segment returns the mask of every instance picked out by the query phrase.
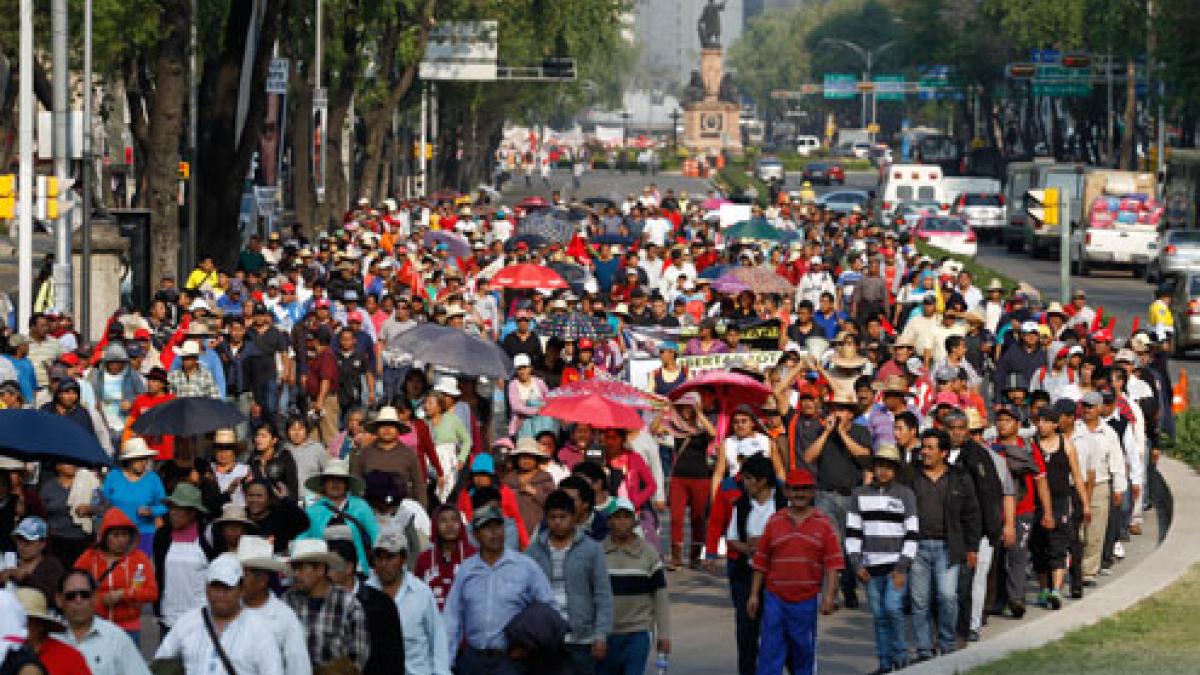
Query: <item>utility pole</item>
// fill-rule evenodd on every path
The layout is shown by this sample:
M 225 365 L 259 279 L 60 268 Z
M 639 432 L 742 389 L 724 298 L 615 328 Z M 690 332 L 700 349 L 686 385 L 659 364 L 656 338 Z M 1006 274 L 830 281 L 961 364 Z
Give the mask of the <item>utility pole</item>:
M 92 32 L 93 4 L 92 0 L 84 0 L 83 30 L 84 34 L 83 74 L 83 119 L 81 177 L 82 185 L 80 205 L 82 218 L 82 245 L 80 273 L 81 286 L 79 314 L 79 326 L 82 340 L 85 344 L 90 342 L 91 300 L 91 258 L 92 254 L 91 227 L 92 205 L 92 120 L 93 116 L 92 103 Z
M 422 86 L 419 124 L 420 128 L 419 139 L 419 145 L 417 149 L 418 161 L 418 181 L 415 192 L 416 196 L 423 197 L 427 194 L 427 169 L 426 150 L 429 107 L 429 82 L 423 82 Z
M 33 0 L 20 0 L 19 17 L 19 166 L 18 189 L 18 230 L 19 242 L 18 265 L 18 331 L 24 332 L 28 328 L 33 302 L 32 271 L 33 163 L 33 126 L 34 122 L 33 65 L 34 30 L 33 25 Z
M 70 157 L 68 142 L 68 118 L 70 111 L 68 94 L 69 64 L 67 52 L 68 32 L 67 0 L 52 0 L 52 70 L 53 140 L 54 172 L 58 180 L 59 190 L 64 190 L 68 184 Z M 56 230 L 56 263 L 54 267 L 54 307 L 69 314 L 73 307 L 72 286 L 71 231 L 69 211 L 61 207 L 63 201 L 60 197 Z

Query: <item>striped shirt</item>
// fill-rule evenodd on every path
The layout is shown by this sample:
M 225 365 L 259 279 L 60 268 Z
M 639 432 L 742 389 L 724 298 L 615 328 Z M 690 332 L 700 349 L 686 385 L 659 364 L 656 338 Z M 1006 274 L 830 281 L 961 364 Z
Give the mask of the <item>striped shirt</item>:
M 910 487 L 894 482 L 886 487 L 874 485 L 857 487 L 852 494 L 847 512 L 846 535 L 846 548 L 851 569 L 865 568 L 873 574 L 887 573 L 893 570 L 907 572 L 916 554 L 919 531 L 915 497 Z
M 767 590 L 786 602 L 794 603 L 808 600 L 819 595 L 826 570 L 844 568 L 840 542 L 832 522 L 822 513 L 814 509 L 800 521 L 796 521 L 790 509 L 783 509 L 771 517 L 759 540 L 752 562 L 753 569 L 764 573 Z

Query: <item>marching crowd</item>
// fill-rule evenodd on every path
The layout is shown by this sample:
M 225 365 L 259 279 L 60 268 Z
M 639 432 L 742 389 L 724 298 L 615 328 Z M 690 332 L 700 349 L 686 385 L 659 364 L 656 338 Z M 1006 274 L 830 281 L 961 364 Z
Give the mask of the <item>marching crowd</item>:
M 112 455 L 111 467 L 0 459 L 1 624 L 7 656 L 0 673 L 409 673 L 644 673 L 650 662 L 665 673 L 672 648 L 668 574 L 685 567 L 724 573 L 731 596 L 738 673 L 814 672 L 818 614 L 869 605 L 880 674 L 966 647 L 997 614 L 1020 619 L 1031 602 L 1057 610 L 1118 565 L 1151 504 L 1160 436 L 1172 434 L 1169 328 L 1162 319 L 1125 337 L 1077 291 L 1070 304 L 1044 303 L 1035 289 L 978 282 L 956 262 L 924 256 L 904 234 L 878 228 L 866 213 L 837 214 L 799 203 L 753 210 L 753 238 L 733 236 L 711 217 L 716 194 L 690 197 L 653 187 L 611 203 L 524 202 L 515 208 L 464 197 L 356 206 L 337 230 L 311 237 L 300 229 L 252 239 L 228 267 L 207 256 L 186 277 L 161 279 L 148 306 L 119 310 L 95 344 L 82 343 L 69 316 L 45 312 L 0 339 L 0 408 L 36 408 L 79 425 Z M 227 402 L 244 421 L 200 435 L 139 435 L 138 419 L 156 407 L 188 397 Z M 411 333 L 436 323 L 504 356 L 506 377 L 478 376 L 467 363 L 414 358 Z M 635 424 L 543 414 L 566 392 L 590 392 L 636 414 Z

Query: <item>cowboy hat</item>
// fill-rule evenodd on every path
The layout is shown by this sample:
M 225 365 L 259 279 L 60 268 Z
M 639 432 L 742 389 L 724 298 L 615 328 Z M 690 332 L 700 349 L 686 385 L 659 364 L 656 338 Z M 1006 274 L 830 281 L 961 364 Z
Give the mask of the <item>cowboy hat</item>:
M 239 443 L 235 430 L 230 428 L 216 429 L 212 446 L 237 446 Z
M 988 426 L 988 421 L 975 407 L 969 407 L 965 409 L 968 425 L 968 429 L 973 431 L 984 429 Z
M 996 291 L 1003 292 L 1005 289 L 1003 283 L 997 278 L 993 278 L 989 283 L 985 290 L 989 292 Z
M 158 457 L 157 451 L 150 449 L 145 440 L 140 437 L 133 436 L 126 440 L 122 445 L 119 461 L 129 461 L 139 459 L 150 459 Z
M 839 390 L 835 392 L 833 396 L 828 403 L 830 405 L 841 405 L 858 407 L 859 403 L 857 399 L 852 391 Z
M 51 632 L 62 632 L 66 630 L 66 625 L 61 616 L 50 609 L 46 596 L 41 590 L 29 587 L 18 587 L 15 592 L 16 598 L 24 610 L 27 619 L 36 619 L 52 625 Z
M 339 571 L 345 567 L 345 561 L 339 556 L 330 552 L 326 541 L 322 539 L 299 539 L 293 541 L 289 552 L 288 561 L 293 566 L 300 563 L 315 563 L 327 565 L 331 569 Z
M 1056 314 L 1065 315 L 1064 309 L 1060 303 L 1056 301 L 1050 303 L 1046 310 L 1047 315 Z
M 252 535 L 244 535 L 239 540 L 236 554 L 239 561 L 244 568 L 280 573 L 286 571 L 286 564 L 275 555 L 272 545 L 266 538 Z
M 191 357 L 198 357 L 201 353 L 201 349 L 199 343 L 194 340 L 186 340 L 177 351 L 178 356 L 182 358 Z
M 907 380 L 902 376 L 898 374 L 894 374 L 881 381 L 874 383 L 872 387 L 875 391 L 886 393 L 892 392 L 907 395 L 909 394 L 909 386 Z
M 383 406 L 380 410 L 376 417 L 367 424 L 372 431 L 381 425 L 387 424 L 394 425 L 403 430 L 407 425 L 399 418 L 397 408 L 390 406 Z
M 251 527 L 253 524 L 249 519 L 244 507 L 233 502 L 229 502 L 222 506 L 220 517 L 214 521 L 214 525 L 218 525 L 226 523 L 240 523 Z
M 443 376 L 438 379 L 433 391 L 455 397 L 462 396 L 458 386 L 457 381 L 454 377 L 447 376 Z
M 895 444 L 891 443 L 882 443 L 876 449 L 872 459 L 877 462 L 880 461 L 890 462 L 899 467 L 903 465 L 903 461 L 899 450 Z
M 348 481 L 350 492 L 360 496 L 366 487 L 362 479 L 350 473 L 349 461 L 345 459 L 331 459 L 321 472 L 308 478 L 305 482 L 305 488 L 314 493 L 321 493 L 323 489 L 323 481 L 327 478 L 340 478 Z
M 519 439 L 516 444 L 515 448 L 511 453 L 513 456 L 528 455 L 544 459 L 550 458 L 534 438 L 526 436 Z
M 847 357 L 839 355 L 835 355 L 831 360 L 831 364 L 836 367 L 851 369 L 857 369 L 862 367 L 867 364 L 867 359 L 859 354 L 852 357 Z

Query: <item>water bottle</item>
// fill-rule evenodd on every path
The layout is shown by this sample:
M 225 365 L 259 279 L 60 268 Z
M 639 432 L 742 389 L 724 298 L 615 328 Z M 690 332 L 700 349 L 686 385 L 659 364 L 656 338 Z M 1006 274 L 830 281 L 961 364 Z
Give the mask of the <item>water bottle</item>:
M 655 675 L 666 675 L 669 669 L 669 658 L 667 654 L 663 652 L 658 652 L 655 661 Z
M 140 589 L 146 580 L 144 564 L 139 563 L 136 568 L 135 572 L 132 579 L 131 585 L 134 590 Z

